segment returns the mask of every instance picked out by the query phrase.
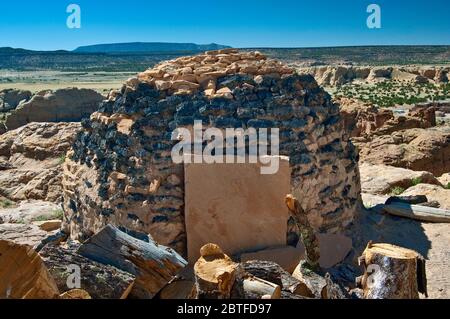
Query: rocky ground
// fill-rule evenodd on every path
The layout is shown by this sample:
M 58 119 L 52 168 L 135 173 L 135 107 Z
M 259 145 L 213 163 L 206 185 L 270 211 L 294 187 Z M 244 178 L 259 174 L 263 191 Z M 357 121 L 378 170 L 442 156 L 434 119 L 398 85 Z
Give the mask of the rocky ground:
M 102 261 L 100 248 L 111 232 L 122 238 L 120 245 L 143 251 L 153 251 L 159 247 L 148 234 L 119 229 L 101 229 L 87 242 L 70 241 L 60 228 L 65 215 L 61 205 L 63 193 L 63 164 L 77 134 L 82 128 L 80 121 L 83 114 L 88 116 L 96 110 L 96 103 L 103 98 L 95 92 L 72 89 L 34 95 L 29 91 L 9 90 L 0 92 L 0 122 L 6 123 L 0 131 L 0 250 L 10 253 L 13 259 L 31 267 L 23 270 L 41 274 L 34 277 L 34 290 L 24 284 L 31 297 L 83 298 L 87 295 L 81 291 L 67 291 L 63 265 L 81 261 L 88 276 L 83 278 L 83 285 L 92 298 L 189 297 L 195 280 L 193 270 L 187 268 L 183 274 L 173 277 L 186 262 L 182 257 L 167 247 L 170 263 L 165 266 L 169 271 L 158 269 L 159 278 L 164 278 L 153 286 L 147 284 L 149 268 L 134 256 L 117 255 L 107 266 Z M 407 114 L 398 115 L 394 109 L 384 109 L 350 99 L 339 99 L 341 114 L 348 133 L 359 151 L 362 199 L 367 209 L 361 209 L 346 234 L 354 242 L 351 251 L 344 249 L 328 265 L 334 281 L 349 288 L 337 291 L 347 298 L 355 278 L 362 273 L 355 263 L 368 241 L 391 243 L 415 250 L 427 259 L 428 294 L 430 298 L 450 298 L 450 293 L 450 234 L 448 224 L 422 222 L 381 213 L 376 207 L 392 196 L 410 196 L 425 195 L 427 200 L 424 204 L 450 211 L 450 126 L 439 125 L 435 115 L 445 116 L 449 109 L 431 105 L 411 108 Z M 139 80 L 151 82 L 155 86 L 176 96 L 200 91 L 210 98 L 234 99 L 233 92 L 225 85 L 216 86 L 217 70 L 206 69 L 193 80 L 193 69 L 186 68 L 184 74 L 172 74 L 173 69 L 171 63 L 163 63 L 155 70 L 149 70 L 139 75 Z M 319 297 L 306 279 L 296 274 L 292 276 L 292 267 L 269 264 L 235 263 L 217 247 L 209 248 L 223 257 L 216 260 L 236 272 L 241 266 L 247 271 L 281 286 L 281 296 L 289 298 Z M 341 84 L 359 77 L 371 80 L 378 78 L 407 77 L 415 80 L 443 81 L 448 71 L 442 68 L 415 70 L 394 68 L 370 70 L 350 68 L 338 69 L 328 67 L 314 70 L 320 83 L 330 85 Z M 256 70 L 250 62 L 245 71 L 258 81 L 281 67 L 275 63 L 269 62 Z M 105 118 L 98 121 L 125 121 L 117 128 L 121 133 L 130 134 L 130 126 L 126 118 Z M 3 296 L 0 283 L 0 297 L 23 297 L 19 288 L 11 295 Z M 202 267 L 208 267 L 208 252 L 203 252 Z M 16 279 L 12 273 L 4 274 L 0 269 L 0 276 Z M 227 60 L 228 51 L 223 51 L 220 58 Z M 119 92 L 111 92 L 110 101 L 117 96 Z M 259 54 L 249 55 L 252 59 L 259 60 Z M 281 68 L 281 73 L 289 74 L 290 70 Z M 91 277 L 92 271 L 100 273 L 98 277 Z M 136 85 L 135 79 L 129 81 L 128 85 Z M 323 238 L 321 250 L 327 247 Z M 7 268 L 0 260 L 1 269 Z

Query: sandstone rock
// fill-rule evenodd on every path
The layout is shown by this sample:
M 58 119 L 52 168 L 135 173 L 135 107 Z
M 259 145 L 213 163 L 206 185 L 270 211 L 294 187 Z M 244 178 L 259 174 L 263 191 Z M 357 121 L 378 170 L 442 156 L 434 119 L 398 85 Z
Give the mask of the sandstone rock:
M 442 175 L 443 176 L 438 177 L 439 182 L 445 187 L 450 188 L 450 187 L 447 186 L 450 185 L 450 173 L 446 173 Z
M 48 232 L 56 230 L 59 230 L 61 227 L 62 221 L 60 220 L 48 220 L 46 221 L 39 221 L 33 222 L 33 225 L 35 225 L 39 227 L 40 229 Z
M 303 67 L 298 70 L 301 73 L 305 73 L 313 75 L 321 86 L 337 86 L 353 82 L 354 81 L 364 81 L 368 83 L 392 79 L 420 83 L 425 83 L 431 80 L 437 83 L 443 83 L 448 81 L 448 67 L 442 67 L 431 69 L 416 67 L 373 67 L 344 65 L 331 65 L 327 66 L 323 66 Z
M 341 98 L 336 101 L 340 106 L 340 111 L 344 121 L 344 125 L 352 137 L 357 137 L 364 136 L 368 138 L 381 135 L 388 135 L 394 132 L 414 128 L 430 128 L 436 126 L 436 108 L 426 106 L 412 108 L 407 116 L 403 116 L 395 117 L 393 111 L 388 109 L 381 109 L 354 99 Z
M 360 150 L 360 155 L 361 161 L 373 164 L 381 164 L 405 168 L 417 171 L 428 171 L 438 176 L 450 171 L 450 132 L 438 129 L 411 129 L 376 137 L 367 142 L 354 139 L 354 141 Z
M 439 208 L 443 209 L 450 210 L 450 189 L 445 189 L 438 185 L 424 184 L 419 184 L 409 188 L 401 195 L 409 196 L 416 195 L 425 195 L 429 202 L 434 201 L 439 202 Z
M 326 269 L 330 268 L 343 261 L 348 254 L 352 248 L 352 239 L 343 235 L 337 234 L 318 234 L 319 245 L 320 249 L 320 256 L 319 263 L 321 267 Z
M 0 240 L 0 299 L 51 299 L 59 297 L 59 291 L 53 279 L 37 253 L 31 248 L 27 246 L 18 244 L 4 240 Z
M 93 90 L 83 89 L 71 88 L 69 89 L 62 89 L 54 91 L 47 91 L 36 94 L 27 102 L 21 104 L 9 115 L 6 118 L 5 124 L 8 130 L 13 130 L 31 122 L 75 122 L 79 121 L 83 118 L 87 117 L 97 109 L 98 103 L 102 101 L 104 97 Z
M 37 246 L 50 235 L 48 232 L 40 229 L 35 225 L 17 224 L 9 224 L 5 223 L 0 225 L 0 240 L 4 240 L 15 243 L 19 245 L 23 245 L 28 246 L 33 248 Z
M 237 254 L 243 251 L 285 244 L 286 240 L 288 213 L 284 203 L 284 197 L 290 190 L 290 176 L 289 161 L 285 158 L 280 158 L 279 170 L 276 174 L 268 175 L 261 175 L 261 164 L 185 164 L 185 183 L 186 187 L 185 204 L 185 217 L 188 248 L 188 260 L 192 263 L 199 259 L 200 247 L 212 241 L 218 244 L 227 255 Z
M 8 89 L 0 91 L 0 113 L 2 112 L 6 112 L 14 110 L 20 103 L 24 103 L 26 102 L 31 98 L 32 94 L 30 91 L 26 91 L 14 89 Z
M 374 194 L 390 194 L 394 187 L 402 187 L 404 190 L 412 186 L 414 180 L 419 180 L 423 183 L 427 183 L 431 184 L 440 185 L 439 181 L 429 172 L 421 171 L 414 171 L 406 169 L 383 165 L 375 165 L 364 163 L 359 166 L 360 170 L 362 191 L 365 193 Z
M 0 209 L 0 217 L 3 219 L 4 223 L 18 224 L 22 223 L 29 224 L 36 220 L 45 220 L 54 219 L 56 215 L 60 213 L 61 209 L 59 205 L 50 202 L 38 201 L 25 201 L 18 203 L 16 207 Z
M 79 123 L 31 123 L 16 130 L 10 131 L 2 135 L 0 142 L 0 157 L 8 161 L 10 166 L 0 172 L 0 195 L 14 201 L 29 200 L 43 200 L 53 202 L 59 202 L 62 196 L 61 185 L 61 166 L 65 158 L 65 154 L 76 137 L 76 133 L 81 127 Z

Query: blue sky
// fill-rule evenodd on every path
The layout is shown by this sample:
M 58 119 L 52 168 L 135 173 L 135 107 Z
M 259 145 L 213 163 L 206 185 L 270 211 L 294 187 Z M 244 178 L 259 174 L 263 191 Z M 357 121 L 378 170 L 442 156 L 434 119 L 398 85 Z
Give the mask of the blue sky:
M 45 50 L 62 49 L 73 49 L 81 45 L 102 43 L 139 41 L 146 42 L 182 42 L 209 43 L 213 42 L 240 47 L 304 47 L 327 46 L 400 44 L 450 44 L 450 0 L 444 0 L 252 0 L 181 0 L 156 1 L 152 0 L 91 0 L 19 1 L 6 0 L 0 2 L 0 46 L 6 46 Z M 382 12 L 382 29 L 368 29 L 366 23 L 367 16 L 366 9 L 370 3 L 380 4 Z M 81 6 L 82 29 L 68 29 L 66 25 L 67 14 L 66 8 L 71 2 Z

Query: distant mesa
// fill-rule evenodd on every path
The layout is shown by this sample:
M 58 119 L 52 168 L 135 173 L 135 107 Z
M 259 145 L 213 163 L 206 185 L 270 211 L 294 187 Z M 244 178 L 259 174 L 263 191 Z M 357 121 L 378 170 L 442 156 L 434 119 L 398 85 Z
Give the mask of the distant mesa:
M 149 42 L 135 42 L 133 43 L 126 43 L 104 44 L 82 46 L 74 50 L 73 52 L 80 53 L 107 53 L 130 52 L 165 52 L 188 51 L 200 51 L 217 50 L 229 48 L 231 47 L 214 43 L 208 44 L 182 43 Z

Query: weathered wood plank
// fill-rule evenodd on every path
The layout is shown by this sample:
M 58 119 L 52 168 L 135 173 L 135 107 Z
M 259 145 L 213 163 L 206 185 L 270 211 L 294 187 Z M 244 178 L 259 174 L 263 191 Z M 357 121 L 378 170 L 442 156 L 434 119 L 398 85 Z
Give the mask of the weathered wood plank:
M 68 282 L 69 276 L 73 275 L 73 267 L 78 266 L 80 270 L 80 288 L 84 290 L 94 299 L 126 299 L 131 290 L 134 283 L 134 276 L 126 272 L 109 265 L 105 265 L 86 258 L 80 255 L 75 252 L 78 247 L 64 247 L 57 245 L 46 245 L 39 253 L 50 273 L 53 277 L 61 293 L 67 292 L 75 287 L 68 287 Z
M 450 223 L 450 211 L 446 210 L 423 206 L 406 204 L 404 203 L 392 203 L 389 205 L 378 205 L 377 210 L 380 210 L 391 215 L 408 218 L 421 221 L 439 223 Z
M 182 269 L 186 266 L 187 262 L 176 252 L 172 249 L 158 244 L 148 237 L 148 242 L 133 237 L 111 225 L 107 225 L 106 227 L 82 244 L 78 250 L 79 254 L 100 263 L 110 265 L 130 273 L 136 276 L 136 281 L 130 296 L 134 298 L 152 298 Z

